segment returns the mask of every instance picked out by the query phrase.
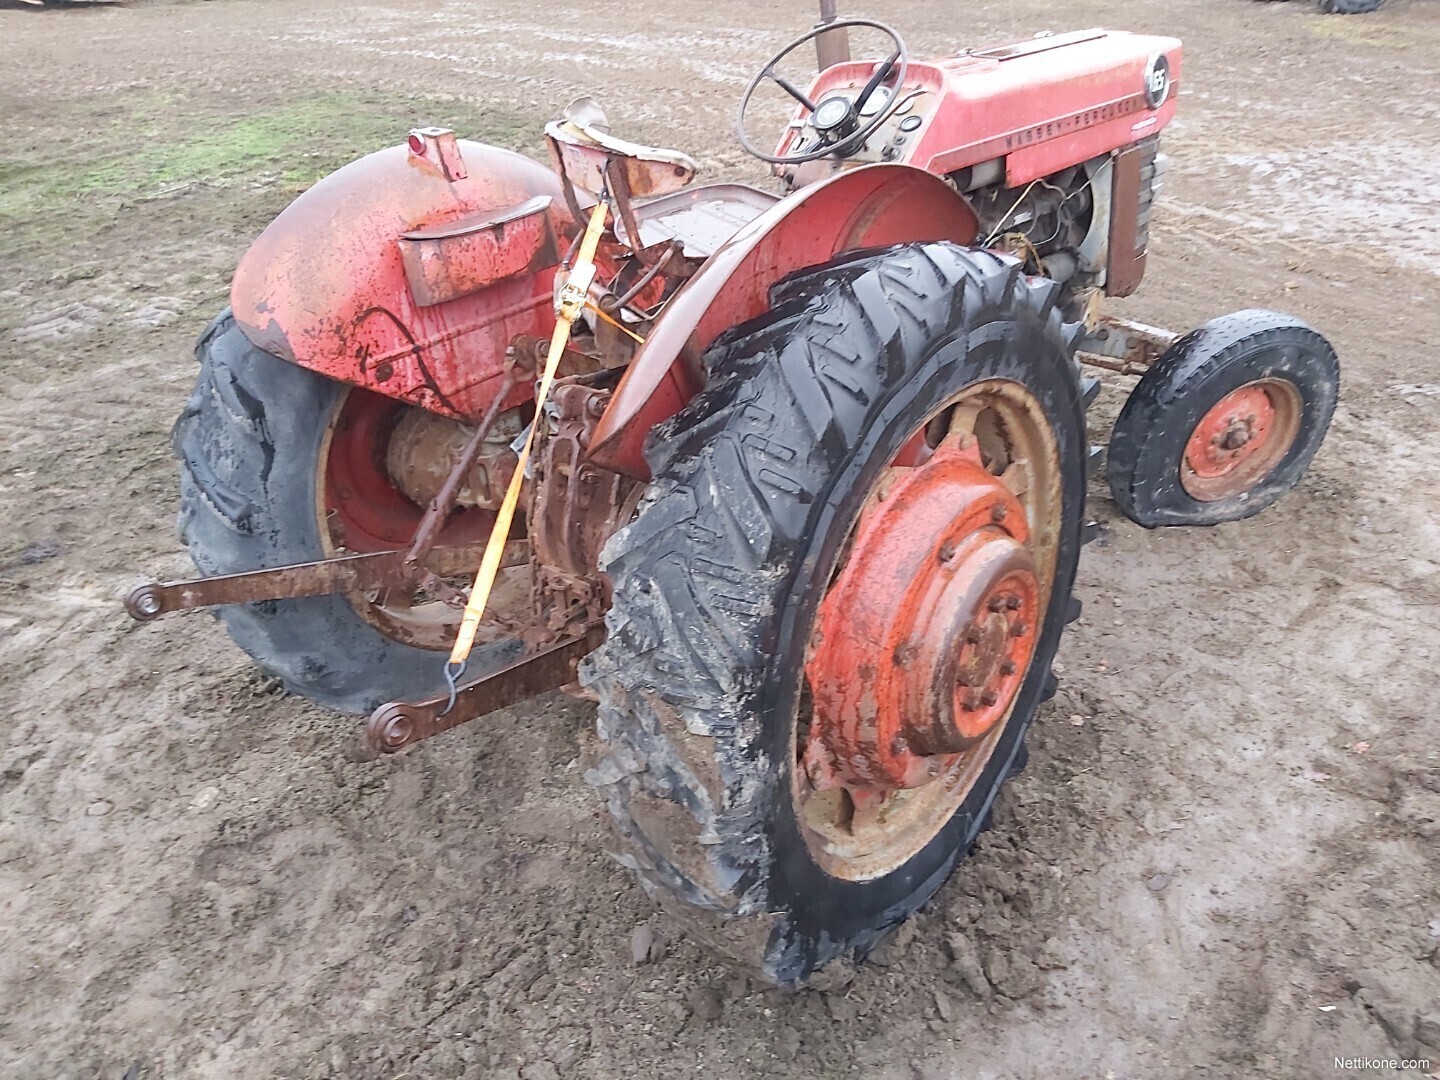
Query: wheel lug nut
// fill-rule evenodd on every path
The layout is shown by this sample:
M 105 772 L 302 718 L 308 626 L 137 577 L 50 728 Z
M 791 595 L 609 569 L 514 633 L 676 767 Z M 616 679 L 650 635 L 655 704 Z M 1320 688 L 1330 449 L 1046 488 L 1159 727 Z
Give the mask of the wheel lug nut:
M 1008 513 L 1008 508 L 1002 503 L 997 503 L 992 506 L 991 515 L 993 521 L 998 523 L 1003 521 L 1006 517 Z
M 1011 625 L 1009 633 L 1013 637 L 1023 637 L 1029 629 L 1028 625 L 1022 620 L 1018 620 Z
M 982 638 L 981 630 L 978 626 L 972 625 L 966 632 L 963 639 L 970 644 L 978 644 Z
M 998 695 L 993 691 L 985 691 L 980 698 L 981 704 L 987 707 L 995 705 L 998 701 Z
M 947 542 L 940 547 L 938 554 L 940 562 L 945 563 L 950 561 L 954 558 L 956 551 L 955 544 Z
M 1018 610 L 1021 606 L 1021 599 L 1017 596 L 1012 596 L 1006 597 L 1006 607 L 1010 610 Z
M 1013 661 L 1007 660 L 1001 663 L 999 670 L 1001 674 L 1006 676 L 1014 674 L 1017 670 L 1017 666 Z
M 987 607 L 990 612 L 999 612 L 1006 609 L 1007 603 L 1003 598 L 995 597 L 989 601 Z

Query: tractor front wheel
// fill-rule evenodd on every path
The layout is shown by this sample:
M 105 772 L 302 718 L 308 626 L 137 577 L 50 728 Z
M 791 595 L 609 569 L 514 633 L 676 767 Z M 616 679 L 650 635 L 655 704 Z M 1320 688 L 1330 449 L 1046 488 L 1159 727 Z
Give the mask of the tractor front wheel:
M 1323 440 L 1336 404 L 1339 384 L 1339 360 L 1328 342 L 1304 322 L 1277 312 L 1253 309 L 1221 316 L 1178 339 L 1144 374 L 1119 413 L 1109 444 L 1108 463 L 1110 490 L 1120 511 L 1145 528 L 1178 525 L 1211 525 L 1248 518 L 1273 504 L 1299 482 Z
M 857 960 L 939 888 L 983 828 L 1000 784 L 1024 762 L 1023 734 L 1053 687 L 1050 665 L 1068 617 L 1081 533 L 1085 462 L 1083 408 L 1077 372 L 1049 280 L 1027 278 L 1010 258 L 936 242 L 859 255 L 797 275 L 773 288 L 771 313 L 722 337 L 709 352 L 707 390 L 652 436 L 646 451 L 654 479 L 633 522 L 610 541 L 604 561 L 615 590 L 607 640 L 581 671 L 598 696 L 603 756 L 586 777 L 606 794 L 630 864 L 648 890 L 687 920 L 697 935 L 780 986 L 803 985 L 832 959 Z

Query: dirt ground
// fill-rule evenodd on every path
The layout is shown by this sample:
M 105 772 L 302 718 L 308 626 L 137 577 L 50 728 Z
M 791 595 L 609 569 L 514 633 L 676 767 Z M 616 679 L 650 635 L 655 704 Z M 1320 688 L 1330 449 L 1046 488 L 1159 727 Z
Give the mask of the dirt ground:
M 674 6 L 624 0 L 566 11 L 508 0 L 237 0 L 137 3 L 93 10 L 0 9 L 0 684 L 0 1075 L 25 1078 L 372 1077 L 1298 1077 L 1401 1074 L 1392 1068 L 1336 1069 L 1334 1058 L 1440 1059 L 1440 763 L 1433 709 L 1440 694 L 1440 263 L 1440 3 L 1398 0 L 1369 18 L 1320 17 L 1308 3 L 989 0 L 959 6 L 892 0 L 882 10 L 921 54 L 1093 24 L 1178 34 L 1187 44 L 1180 114 L 1163 143 L 1171 158 L 1145 287 L 1124 312 L 1179 329 L 1240 306 L 1278 307 L 1308 319 L 1336 342 L 1346 377 L 1332 433 L 1302 488 L 1258 519 L 1210 530 L 1143 532 L 1092 495 L 1104 532 L 1080 569 L 1086 613 L 1062 647 L 1062 689 L 1035 729 L 1031 768 L 1011 787 L 994 829 L 927 910 L 846 987 L 787 996 L 755 989 L 669 930 L 607 850 L 604 811 L 580 777 L 594 708 L 556 696 L 502 713 L 388 761 L 358 762 L 355 723 L 274 691 L 204 614 L 133 625 L 118 602 L 134 583 L 190 570 L 172 535 L 177 480 L 166 437 L 194 376 L 191 341 L 224 301 L 229 272 L 251 237 L 301 188 L 332 167 L 432 119 L 521 149 L 575 92 L 597 93 L 619 132 L 695 151 L 709 176 L 762 178 L 730 137 L 731 110 L 748 72 L 809 20 L 809 4 L 754 1 Z M 644 924 L 661 937 L 653 959 L 635 964 L 631 937 Z M 963 977 L 958 934 L 983 958 L 985 980 Z

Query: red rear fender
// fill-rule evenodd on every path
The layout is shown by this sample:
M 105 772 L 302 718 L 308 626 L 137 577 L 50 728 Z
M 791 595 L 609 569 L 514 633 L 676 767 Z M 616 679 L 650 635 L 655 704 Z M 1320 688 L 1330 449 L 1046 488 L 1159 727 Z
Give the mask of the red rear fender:
M 844 251 L 908 242 L 947 240 L 969 245 L 976 238 L 977 220 L 967 201 L 940 178 L 906 165 L 877 164 L 841 173 L 782 200 L 746 226 L 714 254 L 671 300 L 626 372 L 592 437 L 590 455 L 600 465 L 644 479 L 650 475 L 641 451 L 645 437 L 652 427 L 679 411 L 702 386 L 699 357 L 721 332 L 767 311 L 771 286 L 790 273 L 823 263 Z
M 446 169 L 402 146 L 384 149 L 345 166 L 302 194 L 262 233 L 241 261 L 232 283 L 231 304 L 239 326 L 258 347 L 330 377 L 450 415 L 474 417 L 483 411 L 500 378 L 506 347 L 517 334 L 547 337 L 553 325 L 552 279 L 572 222 L 553 171 L 521 155 L 475 142 L 461 141 L 462 175 L 447 180 Z

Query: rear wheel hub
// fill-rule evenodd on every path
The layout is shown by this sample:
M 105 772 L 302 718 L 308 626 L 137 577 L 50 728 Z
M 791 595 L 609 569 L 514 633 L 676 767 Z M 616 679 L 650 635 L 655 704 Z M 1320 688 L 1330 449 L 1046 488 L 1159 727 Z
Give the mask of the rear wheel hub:
M 393 399 L 357 388 L 348 390 L 337 404 L 323 442 L 316 477 L 317 512 L 326 557 L 408 549 L 425 512 L 424 506 L 438 492 L 470 433 L 466 428 Z M 450 650 L 460 624 L 464 578 L 446 582 L 415 582 L 346 596 L 361 618 L 392 640 L 434 651 Z M 520 417 L 503 414 L 480 460 L 435 541 L 437 548 L 484 543 L 495 520 L 493 491 L 508 482 L 512 465 L 505 435 L 521 428 Z M 482 643 L 508 636 L 529 620 L 531 583 L 528 565 L 502 567 L 478 638 Z
M 817 787 L 844 786 L 852 795 L 918 787 L 937 778 L 958 755 L 975 745 L 1007 717 L 1033 654 L 1039 625 L 1041 585 L 1030 546 L 1024 508 L 1001 480 L 985 468 L 974 437 L 949 438 L 919 467 L 894 470 L 892 482 L 882 481 L 860 519 L 848 559 L 820 607 L 806 668 L 814 708 L 805 765 Z

